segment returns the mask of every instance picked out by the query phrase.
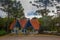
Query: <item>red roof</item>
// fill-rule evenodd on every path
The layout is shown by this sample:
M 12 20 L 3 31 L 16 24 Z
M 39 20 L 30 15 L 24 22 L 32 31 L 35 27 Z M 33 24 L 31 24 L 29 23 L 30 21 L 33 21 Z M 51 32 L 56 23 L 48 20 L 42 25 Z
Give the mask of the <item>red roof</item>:
M 10 28 L 10 29 L 14 29 L 13 28 L 16 22 L 16 20 L 15 20 L 11 23 Z
M 19 22 L 22 28 L 24 28 L 27 22 L 27 20 L 26 19 L 23 19 L 19 20 Z
M 38 20 L 39 19 L 31 19 L 30 22 L 35 30 L 39 30 L 40 24 Z M 28 21 L 29 20 L 24 19 L 20 19 L 19 22 L 21 27 L 24 28 L 26 24 Z M 14 20 L 10 26 L 10 29 L 14 29 L 13 28 L 16 22 L 16 20 Z
M 31 19 L 30 21 L 35 30 L 39 30 L 40 24 L 38 20 L 39 19 Z

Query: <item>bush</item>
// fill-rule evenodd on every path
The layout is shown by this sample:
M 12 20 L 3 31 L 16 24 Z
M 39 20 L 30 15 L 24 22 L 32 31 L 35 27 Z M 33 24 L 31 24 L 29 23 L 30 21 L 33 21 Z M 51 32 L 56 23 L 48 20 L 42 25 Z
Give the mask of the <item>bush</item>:
M 4 30 L 0 30 L 0 36 L 7 34 L 6 33 L 6 31 Z

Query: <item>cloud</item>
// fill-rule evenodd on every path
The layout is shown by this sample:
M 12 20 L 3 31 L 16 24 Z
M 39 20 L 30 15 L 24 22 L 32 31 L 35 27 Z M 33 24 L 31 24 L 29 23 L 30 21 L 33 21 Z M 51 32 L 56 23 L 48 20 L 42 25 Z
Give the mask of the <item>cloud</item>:
M 28 2 L 33 1 L 35 0 L 19 0 L 17 1 L 21 1 L 22 5 L 24 9 L 25 16 L 27 17 L 27 14 L 32 11 L 35 11 L 36 9 L 36 7 L 32 6 L 32 4 Z
M 4 18 L 5 17 L 7 16 L 6 13 L 0 10 L 0 17 Z
M 32 4 L 29 3 L 30 1 L 34 1 L 32 0 L 20 0 L 24 9 L 25 14 L 26 13 L 34 9 L 32 5 Z

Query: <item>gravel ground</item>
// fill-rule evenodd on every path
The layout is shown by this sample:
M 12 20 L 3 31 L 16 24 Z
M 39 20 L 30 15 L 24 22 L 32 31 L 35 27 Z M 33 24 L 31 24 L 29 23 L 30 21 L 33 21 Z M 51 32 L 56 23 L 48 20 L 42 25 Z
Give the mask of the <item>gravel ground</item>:
M 40 35 L 42 36 L 8 36 L 0 37 L 0 40 L 60 40 L 60 36 L 46 36 L 42 35 L 44 36 Z

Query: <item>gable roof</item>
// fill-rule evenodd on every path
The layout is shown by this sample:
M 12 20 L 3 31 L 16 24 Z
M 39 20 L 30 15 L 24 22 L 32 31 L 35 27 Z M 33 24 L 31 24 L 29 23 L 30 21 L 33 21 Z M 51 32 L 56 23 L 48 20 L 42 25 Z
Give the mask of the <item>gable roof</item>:
M 21 19 L 17 22 L 19 22 L 19 25 L 17 24 L 16 20 L 13 21 L 10 26 L 10 29 L 13 29 L 14 25 L 15 26 L 21 26 L 21 28 L 25 28 L 30 26 L 36 30 L 39 30 L 40 24 L 38 20 L 39 19 L 33 19 L 29 20 L 25 19 Z
M 31 23 L 30 24 L 30 20 L 27 20 L 27 22 L 24 28 L 26 29 L 31 28 L 33 29 L 33 27 Z
M 18 20 L 15 20 L 11 23 L 10 28 L 11 29 L 13 29 L 15 27 L 19 27 L 20 29 L 20 24 Z
M 10 29 L 14 29 L 13 28 L 16 23 L 16 20 L 15 20 L 11 23 L 10 28 Z
M 16 27 L 20 27 L 21 26 L 19 22 L 19 20 L 16 20 L 15 28 Z
M 27 20 L 25 19 L 20 19 L 19 22 L 22 28 L 24 28 L 27 22 Z
M 38 20 L 39 19 L 31 19 L 30 22 L 35 30 L 39 30 L 40 24 Z

